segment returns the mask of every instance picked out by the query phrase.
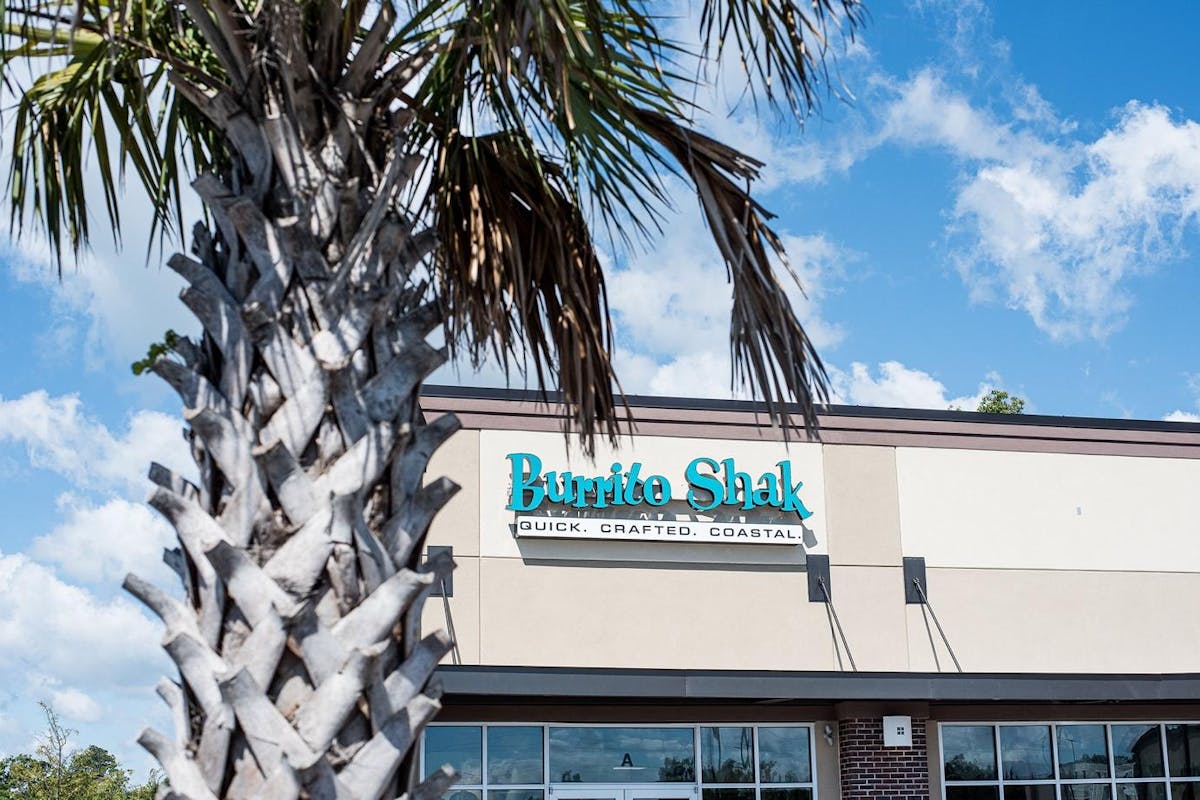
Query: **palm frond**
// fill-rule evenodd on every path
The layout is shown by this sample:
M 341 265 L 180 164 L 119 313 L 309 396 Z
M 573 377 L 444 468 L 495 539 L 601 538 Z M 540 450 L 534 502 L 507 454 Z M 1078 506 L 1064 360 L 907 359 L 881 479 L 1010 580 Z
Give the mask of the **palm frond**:
M 680 48 L 662 35 L 645 2 L 511 1 L 427 4 L 392 43 L 404 50 L 431 36 L 446 42 L 415 100 L 443 123 L 422 141 L 437 153 L 455 145 L 462 129 L 475 134 L 500 131 L 523 137 L 545 153 L 543 161 L 562 166 L 554 185 L 567 188 L 595 225 L 617 232 L 609 238 L 628 244 L 625 229 L 644 235 L 656 233 L 660 211 L 670 203 L 661 179 L 674 172 L 690 180 L 727 267 L 735 298 L 730 328 L 734 380 L 765 396 L 773 418 L 786 422 L 786 400 L 795 399 L 806 427 L 816 426 L 815 403 L 827 398 L 826 372 L 773 271 L 777 263 L 789 272 L 782 242 L 766 223 L 772 216 L 748 194 L 761 164 L 695 131 L 685 122 L 691 109 L 679 93 L 689 85 L 674 64 Z M 706 2 L 701 16 L 705 58 L 719 57 L 727 36 L 747 60 L 747 69 L 765 81 L 771 103 L 781 102 L 802 115 L 814 105 L 830 27 L 844 26 L 851 35 L 862 20 L 858 0 L 817 0 L 807 12 L 792 3 L 770 0 L 764 3 Z M 461 259 L 488 259 L 491 253 L 463 250 Z M 549 169 L 529 163 L 549 185 Z
M 730 335 L 734 381 L 763 392 L 771 417 L 786 427 L 790 424 L 787 401 L 794 399 L 806 428 L 816 428 L 816 404 L 828 402 L 828 379 L 821 360 L 797 316 L 773 268 L 776 260 L 799 286 L 799 280 L 787 262 L 784 244 L 767 223 L 773 217 L 738 182 L 747 186 L 757 177 L 763 163 L 653 111 L 641 111 L 638 116 L 648 133 L 678 160 L 694 185 L 702 211 L 724 261 L 733 292 Z
M 617 392 L 611 356 L 612 340 L 603 272 L 586 223 L 568 182 L 526 139 L 506 132 L 475 137 L 457 135 L 442 149 L 432 193 L 436 198 L 436 225 L 441 245 L 435 266 L 452 348 L 463 346 L 476 364 L 492 350 L 507 370 L 514 362 L 522 371 L 531 370 L 538 386 L 559 388 L 590 453 L 594 427 L 600 424 L 611 438 L 618 434 Z
M 662 35 L 640 2 L 487 0 L 483 2 L 430 4 L 398 34 L 391 46 L 406 49 L 433 36 L 448 39 L 447 51 L 435 62 L 416 99 L 420 106 L 433 110 L 445 123 L 444 136 L 461 128 L 471 132 L 516 131 L 530 138 L 557 163 L 613 241 L 630 244 L 629 230 L 643 237 L 657 232 L 661 212 L 668 202 L 661 178 L 670 169 L 656 146 L 635 125 L 630 114 L 634 108 L 650 108 L 671 116 L 681 115 L 688 104 L 677 92 L 689 79 L 673 67 L 678 47 Z
M 746 71 L 763 82 L 769 100 L 803 114 L 815 104 L 829 38 L 840 30 L 851 36 L 863 18 L 859 0 L 706 1 L 701 12 L 701 53 L 684 53 L 647 0 L 456 0 L 409 4 L 404 20 L 386 0 L 10 0 L 1 6 L 10 46 L 0 62 L 5 81 L 15 81 L 11 61 L 46 65 L 17 95 L 11 169 L 13 226 L 32 219 L 44 229 L 59 266 L 65 252 L 87 246 L 98 211 L 120 232 L 119 186 L 130 173 L 153 200 L 156 232 L 180 225 L 180 185 L 196 171 L 216 170 L 236 186 L 246 181 L 267 192 L 272 173 L 288 188 L 261 199 L 268 214 L 310 219 L 310 233 L 333 261 L 340 255 L 331 204 L 363 204 L 397 140 L 430 164 L 431 187 L 409 211 L 434 223 L 443 245 L 435 260 L 450 344 L 478 360 L 491 347 L 507 366 L 531 367 L 539 385 L 561 388 L 583 433 L 616 433 L 619 391 L 611 360 L 612 335 L 595 241 L 604 231 L 618 247 L 653 237 L 670 202 L 663 180 L 673 172 L 691 180 L 727 268 L 735 297 L 730 331 L 735 378 L 767 396 L 773 415 L 782 418 L 785 399 L 795 398 L 807 425 L 815 422 L 814 404 L 827 393 L 824 371 L 773 270 L 786 259 L 767 212 L 749 193 L 760 164 L 692 129 L 684 62 L 693 55 L 718 63 L 726 48 L 736 48 Z M 237 117 L 244 114 L 266 141 L 239 141 Z M 94 164 L 102 189 L 89 191 L 86 166 Z
M 736 49 L 739 64 L 745 76 L 756 84 L 770 104 L 786 107 L 801 118 L 819 104 L 818 86 L 823 79 L 827 84 L 826 57 L 834 36 L 852 37 L 864 23 L 866 13 L 861 0 L 815 0 L 802 4 L 789 0 L 763 0 L 756 2 L 741 0 L 704 0 L 700 21 L 703 60 L 719 70 L 730 44 Z
M 206 74 L 219 74 L 219 68 L 192 29 L 169 2 L 112 3 L 98 2 L 74 4 L 33 0 L 8 2 L 3 7 L 5 29 L 12 44 L 0 63 L 8 82 L 16 80 L 7 66 L 14 58 L 46 66 L 20 91 L 12 126 L 12 160 L 10 165 L 11 225 L 18 233 L 31 218 L 48 240 L 55 265 L 60 271 L 66 251 L 77 253 L 90 242 L 92 217 L 99 204 L 113 234 L 119 238 L 122 223 L 118 200 L 123 181 L 130 170 L 150 198 L 155 212 L 151 236 L 182 226 L 179 194 L 188 166 L 204 169 L 220 157 L 220 134 L 174 96 L 165 79 L 173 62 Z M 94 163 L 100 179 L 99 193 L 87 178 L 89 162 Z

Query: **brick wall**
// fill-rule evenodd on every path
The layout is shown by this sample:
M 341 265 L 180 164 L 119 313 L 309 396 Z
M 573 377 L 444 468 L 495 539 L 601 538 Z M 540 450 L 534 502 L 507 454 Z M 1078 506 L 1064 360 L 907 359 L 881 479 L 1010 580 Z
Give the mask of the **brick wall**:
M 842 800 L 926 800 L 930 798 L 928 765 L 926 747 L 926 719 L 912 719 L 912 747 L 884 747 L 882 739 L 882 718 L 841 719 L 838 738 Z

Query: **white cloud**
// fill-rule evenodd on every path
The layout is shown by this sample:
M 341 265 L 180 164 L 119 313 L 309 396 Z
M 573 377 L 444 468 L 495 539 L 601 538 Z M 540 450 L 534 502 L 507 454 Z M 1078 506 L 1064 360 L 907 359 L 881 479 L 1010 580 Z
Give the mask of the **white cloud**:
M 37 244 L 21 243 L 19 257 L 11 259 L 11 272 L 20 282 L 40 284 L 51 294 L 53 317 L 51 326 L 39 339 L 45 356 L 70 356 L 82 344 L 84 366 L 92 371 L 108 368 L 127 370 L 129 364 L 143 357 L 152 342 L 160 341 L 168 328 L 186 334 L 198 329 L 198 325 L 177 297 L 185 284 L 175 273 L 152 260 L 148 266 L 140 245 L 144 241 L 131 232 L 124 252 L 113 246 L 97 246 L 95 251 L 66 266 L 61 280 L 55 275 L 45 249 Z M 141 202 L 130 197 L 128 201 L 135 211 Z M 142 211 L 149 215 L 148 204 Z
M 944 149 L 963 163 L 949 228 L 955 265 L 975 301 L 999 300 L 1028 313 L 1037 326 L 1054 339 L 1103 338 L 1123 324 L 1133 303 L 1130 280 L 1182 255 L 1182 237 L 1200 214 L 1200 124 L 1176 118 L 1165 107 L 1131 102 L 1119 111 L 1115 124 L 1091 141 L 1076 136 L 1072 122 L 1061 120 L 1033 86 L 1015 79 L 1002 114 L 973 103 L 965 94 L 950 87 L 939 72 L 926 67 L 905 81 L 878 79 L 893 96 L 884 108 L 873 148 L 888 143 Z
M 151 685 L 170 665 L 160 648 L 161 626 L 118 588 L 120 578 L 129 570 L 168 588 L 178 582 L 161 561 L 161 550 L 173 540 L 168 524 L 128 496 L 144 493 L 146 466 L 154 459 L 190 475 L 190 460 L 178 418 L 145 410 L 129 415 L 123 429 L 111 429 L 87 413 L 78 396 L 52 396 L 40 390 L 11 400 L 0 399 L 0 446 L 8 445 L 5 460 L 17 472 L 33 468 L 59 473 L 76 488 L 58 499 L 60 522 L 46 534 L 32 539 L 25 553 L 0 554 L 0 684 L 16 688 L 14 712 L 0 721 L 0 750 L 22 749 L 41 720 L 34 700 L 45 700 L 82 730 L 86 741 L 101 742 L 135 764 L 144 759 L 128 739 L 142 720 L 156 711 Z
M 82 722 L 95 722 L 101 719 L 103 715 L 103 708 L 89 695 L 77 689 L 69 688 L 59 689 L 52 692 L 50 702 L 53 708 L 67 719 Z
M 853 362 L 848 373 L 833 366 L 829 370 L 835 397 L 834 402 L 868 406 L 906 408 L 975 410 L 981 398 L 1001 383 L 999 376 L 992 374 L 979 384 L 974 394 L 956 397 L 949 396 L 945 385 L 927 372 L 908 367 L 898 361 L 886 361 L 877 365 L 877 373 L 873 375 L 869 366 L 860 362 Z
M 988 113 L 973 106 L 965 96 L 950 89 L 936 71 L 926 67 L 907 81 L 897 82 L 884 78 L 878 78 L 895 96 L 884 108 L 875 144 L 894 142 L 909 146 L 933 146 L 947 149 L 960 158 L 977 159 L 999 159 L 1015 150 L 1014 134 L 1010 128 L 998 122 Z
M 151 460 L 179 470 L 191 463 L 180 419 L 159 412 L 143 410 L 131 415 L 125 433 L 117 437 L 98 421 L 84 413 L 78 395 L 51 396 L 42 389 L 11 400 L 0 399 L 0 441 L 24 445 L 31 467 L 55 471 L 81 487 L 105 490 L 140 491 L 145 485 L 145 476 Z
M 719 397 L 740 396 L 731 388 L 730 362 L 728 350 L 703 350 L 684 354 L 661 364 L 656 364 L 635 389 L 639 393 L 661 396 L 706 397 Z
M 1165 421 L 1200 423 L 1200 413 L 1176 409 L 1163 417 Z M 1195 374 L 1190 374 L 1186 376 L 1188 389 L 1196 401 L 1196 407 L 1200 409 L 1200 373 Z
M 967 241 L 958 258 L 958 269 L 976 297 L 1003 296 L 1009 304 L 1029 312 L 1035 323 L 1054 338 L 1104 337 L 1123 324 L 1134 301 L 1127 285 L 1131 279 L 1181 255 L 1182 235 L 1200 211 L 1200 125 L 1188 120 L 1175 121 L 1166 108 L 1129 103 L 1116 125 L 1095 141 L 1063 153 L 1064 158 L 1045 161 L 1012 161 L 980 167 L 960 192 L 954 209 L 958 230 Z
M 994 69 L 996 63 L 1007 59 L 1009 50 L 1008 44 L 991 36 L 992 21 L 990 11 L 983 0 L 913 0 L 910 4 L 914 12 L 924 18 L 923 22 L 929 23 L 952 55 L 952 65 L 956 70 L 970 78 L 978 78 L 986 66 Z
M 52 570 L 20 554 L 6 555 L 0 552 L 0 674 L 48 675 L 63 685 L 85 689 L 89 687 L 143 686 L 152 684 L 154 675 L 162 670 L 164 657 L 159 654 L 160 627 L 123 596 L 103 601 L 81 587 L 64 583 Z
M 117 585 L 129 571 L 163 586 L 175 583 L 174 574 L 162 561 L 162 550 L 175 544 L 174 534 L 169 524 L 145 505 L 115 498 L 99 506 L 90 505 L 74 495 L 60 497 L 60 508 L 68 514 L 66 520 L 47 534 L 34 539 L 27 553 L 40 561 L 57 565 L 64 575 L 87 584 Z

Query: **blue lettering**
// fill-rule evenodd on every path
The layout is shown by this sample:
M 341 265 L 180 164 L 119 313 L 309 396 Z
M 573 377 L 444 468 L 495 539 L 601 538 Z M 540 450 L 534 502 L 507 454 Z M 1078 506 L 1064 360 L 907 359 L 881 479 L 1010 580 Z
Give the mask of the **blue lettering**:
M 527 453 L 516 453 L 506 456 L 511 463 L 512 475 L 512 496 L 506 508 L 513 511 L 523 512 L 536 510 L 545 498 L 545 489 L 540 485 L 542 462 L 537 456 Z
M 758 480 L 759 487 L 753 490 L 754 506 L 768 506 L 781 507 L 781 495 L 777 487 L 778 479 L 774 473 L 764 473 Z
M 710 458 L 700 457 L 690 462 L 685 471 L 685 478 L 690 487 L 687 496 L 687 500 L 690 506 L 699 511 L 709 511 L 720 505 L 724 496 L 724 486 L 715 474 L 706 474 L 700 471 L 700 465 L 706 466 L 715 473 L 718 467 L 718 462 Z M 711 502 L 706 502 L 700 498 L 711 495 Z
M 803 482 L 792 482 L 791 466 L 790 461 L 782 461 L 777 464 L 780 469 L 781 511 L 793 511 L 798 514 L 801 519 L 806 519 L 812 515 L 811 511 L 806 508 L 798 493 L 803 486 Z
M 574 499 L 574 488 L 571 471 L 561 473 L 551 472 L 547 473 L 545 483 L 546 495 L 545 499 L 554 504 L 570 504 Z
M 612 506 L 666 506 L 672 499 L 671 484 L 663 475 L 651 474 L 643 478 L 643 463 L 631 462 L 626 472 L 620 462 L 611 463 L 608 474 L 591 477 L 565 472 L 543 472 L 543 461 L 532 453 L 511 453 L 506 456 L 510 462 L 512 493 L 506 509 L 518 512 L 531 512 L 548 503 L 558 506 L 602 510 Z M 719 461 L 709 457 L 696 457 L 686 466 L 685 477 L 688 487 L 686 499 L 689 507 L 705 513 L 722 506 L 747 510 L 770 506 L 806 519 L 813 515 L 799 495 L 804 483 L 793 479 L 791 461 L 777 461 L 778 472 L 764 472 L 755 479 L 750 473 L 737 471 L 735 458 L 726 458 Z
M 640 462 L 633 462 L 630 467 L 629 473 L 625 482 L 623 493 L 623 502 L 627 505 L 636 505 L 640 502 L 637 491 L 641 483 L 640 477 L 640 473 L 642 466 Z
M 575 484 L 575 507 L 581 509 L 590 507 L 598 509 L 606 508 L 601 488 L 606 482 L 602 477 L 590 478 L 583 476 L 572 476 Z
M 740 505 L 745 510 L 754 509 L 753 484 L 751 477 L 748 473 L 736 471 L 736 465 L 734 459 L 724 459 L 722 463 L 725 473 L 725 480 L 724 505 L 735 506 Z
M 612 474 L 609 479 L 612 489 L 611 504 L 615 506 L 625 505 L 624 497 L 625 493 L 625 487 L 623 483 L 624 474 L 622 465 L 618 462 L 611 465 L 610 470 Z
M 646 480 L 644 484 L 643 497 L 648 504 L 657 507 L 665 506 L 671 499 L 671 491 L 669 482 L 662 475 L 651 475 Z

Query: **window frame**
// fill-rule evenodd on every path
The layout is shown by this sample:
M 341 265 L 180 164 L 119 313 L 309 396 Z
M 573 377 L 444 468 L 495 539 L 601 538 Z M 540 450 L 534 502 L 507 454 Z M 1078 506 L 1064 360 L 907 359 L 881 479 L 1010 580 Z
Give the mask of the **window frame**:
M 651 789 L 669 791 L 686 787 L 696 800 L 703 800 L 704 789 L 748 789 L 754 792 L 754 800 L 761 800 L 763 790 L 809 789 L 813 800 L 818 800 L 817 743 L 814 722 L 739 722 L 733 721 L 690 723 L 611 723 L 509 722 L 432 722 L 426 728 L 449 727 L 477 727 L 481 729 L 481 784 L 455 783 L 451 791 L 464 790 L 479 792 L 481 800 L 489 800 L 488 790 L 542 790 L 542 800 L 553 800 L 557 790 L 594 789 L 601 792 L 606 788 L 617 791 Z M 692 731 L 695 780 L 667 782 L 615 782 L 595 783 L 550 781 L 550 732 L 551 728 L 630 728 L 645 729 L 666 728 Z M 488 729 L 502 727 L 542 728 L 542 764 L 543 782 L 539 784 L 500 784 L 491 782 L 488 767 Z M 734 728 L 747 727 L 752 730 L 754 781 L 745 783 L 705 782 L 703 776 L 701 731 L 706 728 Z M 803 728 L 808 730 L 808 739 L 810 780 L 806 782 L 763 783 L 761 779 L 759 728 Z M 430 769 L 425 760 L 425 739 L 423 731 L 420 739 L 419 762 L 422 777 L 427 776 Z
M 941 800 L 947 800 L 947 787 L 997 787 L 998 800 L 1004 800 L 1005 786 L 1054 786 L 1056 799 L 1062 797 L 1061 787 L 1073 785 L 1109 785 L 1111 800 L 1120 800 L 1117 790 L 1118 785 L 1133 784 L 1157 784 L 1166 788 L 1167 800 L 1172 800 L 1174 793 L 1171 788 L 1176 784 L 1193 784 L 1200 792 L 1200 775 L 1171 777 L 1166 727 L 1173 725 L 1200 725 L 1196 720 L 1124 720 L 1103 719 L 1095 720 L 938 721 L 938 758 Z M 991 727 L 996 762 L 997 778 L 993 780 L 949 781 L 945 774 L 944 729 L 948 727 Z M 1053 778 L 1037 780 L 1005 779 L 1000 734 L 1001 727 L 1049 727 Z M 1109 778 L 1061 778 L 1058 745 L 1058 727 L 1083 725 L 1103 726 L 1107 751 Z M 1137 778 L 1117 776 L 1112 727 L 1144 725 L 1157 727 L 1164 772 L 1162 776 Z

